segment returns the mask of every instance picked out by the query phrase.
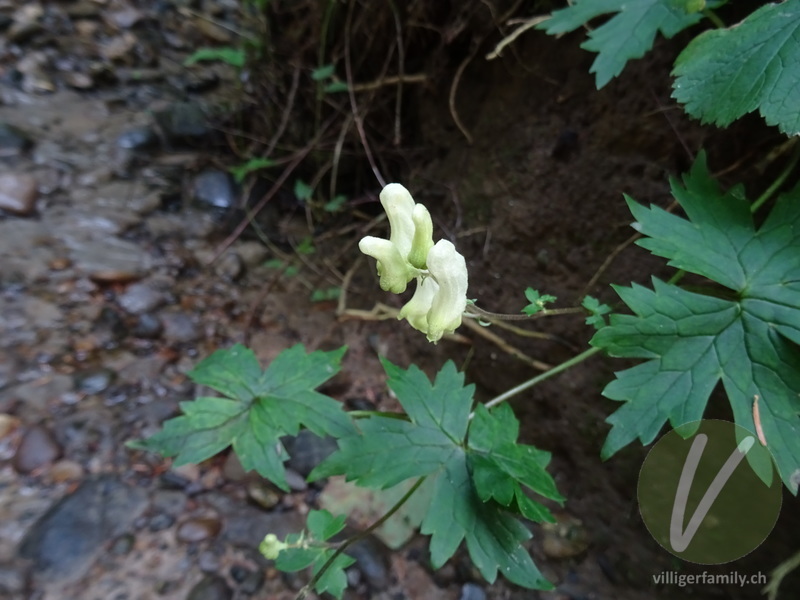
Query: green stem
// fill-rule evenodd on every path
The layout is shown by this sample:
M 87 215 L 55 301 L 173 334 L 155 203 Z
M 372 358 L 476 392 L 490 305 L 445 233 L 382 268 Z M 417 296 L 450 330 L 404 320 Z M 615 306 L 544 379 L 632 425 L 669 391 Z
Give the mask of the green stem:
M 551 377 L 556 375 L 587 359 L 601 351 L 601 348 L 591 348 L 583 352 L 543 373 L 532 378 L 510 389 L 491 400 L 484 405 L 487 409 L 495 406 Z
M 374 417 L 381 417 L 409 421 L 409 417 L 402 413 L 381 411 L 357 410 L 347 411 L 348 416 L 354 419 L 358 419 Z
M 294 600 L 304 600 L 311 591 L 322 576 L 338 557 L 350 546 L 366 537 L 373 531 L 379 527 L 398 511 L 420 487 L 427 477 L 422 477 L 417 480 L 401 498 L 380 518 L 363 531 L 345 540 L 312 578 L 299 592 Z
M 490 312 L 480 308 L 476 305 L 472 304 L 467 306 L 466 311 L 468 316 L 476 316 L 491 320 L 507 321 L 516 320 L 531 320 L 543 317 L 570 314 L 576 314 L 585 312 L 583 308 L 577 307 L 549 309 L 544 309 L 532 315 L 520 314 L 510 314 Z
M 800 145 L 796 145 L 793 154 L 786 167 L 770 186 L 759 197 L 751 206 L 751 212 L 756 212 L 764 203 L 768 201 L 777 190 L 786 180 L 796 166 L 800 157 Z
M 723 29 L 727 28 L 725 24 L 719 17 L 715 12 L 710 9 L 704 9 L 702 12 L 704 16 L 710 20 L 717 28 Z

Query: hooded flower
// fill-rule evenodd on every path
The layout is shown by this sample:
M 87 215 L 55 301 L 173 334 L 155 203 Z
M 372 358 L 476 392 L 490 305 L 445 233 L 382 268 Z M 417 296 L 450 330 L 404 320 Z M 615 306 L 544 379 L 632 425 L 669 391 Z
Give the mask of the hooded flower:
M 400 184 L 388 184 L 379 196 L 389 219 L 391 231 L 389 240 L 369 236 L 362 239 L 358 246 L 362 252 L 377 259 L 381 289 L 395 293 L 402 293 L 412 279 L 417 278 L 417 286 L 414 296 L 400 311 L 398 319 L 406 318 L 414 328 L 425 333 L 430 341 L 436 342 L 446 333 L 452 333 L 460 324 L 466 305 L 466 296 L 468 277 L 465 260 L 456 250 L 453 244 L 446 240 L 441 240 L 434 245 L 432 237 L 433 226 L 429 211 L 421 204 L 415 204 L 409 192 Z

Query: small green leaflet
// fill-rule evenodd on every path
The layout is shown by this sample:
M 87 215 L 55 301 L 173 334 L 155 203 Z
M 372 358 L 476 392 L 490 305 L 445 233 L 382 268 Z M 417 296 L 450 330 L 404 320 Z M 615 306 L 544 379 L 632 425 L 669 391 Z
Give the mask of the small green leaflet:
M 329 64 L 320 67 L 312 71 L 311 76 L 312 80 L 317 81 L 322 81 L 331 77 L 334 73 L 335 68 L 333 64 Z
M 308 513 L 307 522 L 308 535 L 300 534 L 290 534 L 285 541 L 290 547 L 281 551 L 275 562 L 277 569 L 286 572 L 294 572 L 312 566 L 312 572 L 315 576 L 322 567 L 335 553 L 335 549 L 324 542 L 342 530 L 345 525 L 345 516 L 334 517 L 326 510 L 317 511 L 313 510 Z M 345 554 L 340 554 L 315 584 L 315 590 L 319 593 L 328 592 L 337 598 L 341 598 L 347 585 L 346 568 L 355 562 L 355 559 Z
M 217 61 L 225 63 L 238 68 L 243 68 L 246 61 L 246 55 L 243 49 L 239 49 L 231 47 L 221 47 L 217 48 L 200 48 L 184 60 L 184 65 L 189 66 L 198 62 L 205 61 Z
M 313 390 L 338 372 L 345 348 L 329 352 L 317 351 L 307 354 L 302 344 L 280 352 L 266 370 L 262 370 L 253 352 L 237 343 L 233 348 L 218 351 L 202 361 L 188 375 L 196 383 L 213 389 L 226 397 L 203 397 L 181 403 L 183 415 L 166 421 L 162 430 L 146 440 L 131 442 L 129 446 L 175 457 L 175 464 L 200 463 L 232 445 L 245 470 L 254 470 L 288 492 L 283 463 L 288 457 L 278 438 L 287 435 L 296 435 L 302 426 L 317 434 L 338 437 L 356 431 L 340 403 Z
M 612 310 L 611 307 L 606 304 L 602 304 L 597 298 L 587 295 L 583 300 L 581 306 L 591 313 L 585 320 L 585 324 L 594 326 L 598 330 L 606 326 L 606 320 L 605 315 L 609 314 Z
M 295 183 L 294 188 L 294 192 L 295 196 L 300 202 L 304 202 L 308 200 L 312 197 L 314 189 L 299 178 Z
M 237 183 L 242 183 L 247 175 L 251 173 L 274 165 L 274 161 L 267 158 L 252 158 L 241 165 L 230 167 L 229 169 Z
M 546 309 L 546 304 L 554 302 L 558 299 L 554 296 L 545 294 L 543 295 L 536 290 L 528 286 L 524 292 L 529 304 L 522 309 L 522 312 L 530 316 Z
M 722 380 L 737 424 L 755 433 L 753 406 L 758 395 L 761 429 L 784 483 L 796 494 L 800 464 L 800 296 L 800 188 L 781 196 L 761 227 L 756 231 L 748 202 L 738 188 L 723 194 L 708 173 L 704 155 L 700 155 L 682 184 L 673 180 L 671 190 L 689 218 L 682 218 L 656 207 L 646 208 L 627 198 L 638 230 L 648 237 L 636 242 L 656 255 L 669 259 L 669 265 L 710 278 L 730 290 L 729 299 L 690 292 L 653 278 L 653 290 L 637 285 L 615 288 L 634 315 L 611 315 L 609 325 L 598 332 L 590 342 L 615 357 L 644 358 L 647 362 L 621 372 L 603 391 L 604 396 L 626 403 L 607 419 L 613 426 L 602 452 L 605 459 L 638 437 L 645 444 L 652 442 L 668 419 L 673 427 L 702 419 L 711 390 Z
M 589 39 L 580 46 L 584 49 L 599 53 L 589 72 L 596 73 L 596 83 L 598 90 L 621 73 L 628 60 L 640 58 L 653 46 L 656 34 L 660 31 L 664 37 L 669 38 L 700 21 L 704 17 L 689 0 L 575 0 L 569 7 L 553 12 L 551 18 L 536 27 L 552 35 L 573 31 L 581 27 L 591 20 L 604 14 L 617 13 L 607 21 L 588 33 Z M 707 2 L 710 7 L 717 6 L 723 2 Z
M 749 112 L 758 110 L 769 125 L 777 125 L 786 135 L 797 135 L 800 131 L 800 49 L 800 0 L 788 0 L 781 3 L 765 5 L 756 10 L 740 23 L 730 28 L 707 31 L 695 38 L 678 57 L 673 74 L 677 77 L 674 84 L 673 97 L 684 104 L 687 112 L 703 121 L 725 126 Z
M 385 489 L 410 478 L 428 477 L 424 485 L 432 485 L 431 500 L 422 522 L 421 532 L 430 536 L 432 566 L 439 569 L 455 552 L 464 540 L 472 560 L 485 578 L 493 583 L 499 571 L 512 582 L 528 588 L 551 589 L 522 545 L 531 534 L 509 511 L 540 521 L 552 519 L 546 508 L 523 492 L 523 485 L 542 496 L 559 502 L 563 501 L 546 469 L 550 455 L 530 446 L 516 444 L 518 423 L 509 407 L 503 406 L 490 411 L 479 405 L 471 421 L 474 386 L 464 386 L 464 378 L 449 360 L 432 383 L 415 365 L 404 371 L 384 360 L 384 367 L 389 377 L 389 384 L 406 412 L 408 419 L 374 416 L 358 421 L 359 432 L 339 439 L 339 449 L 310 474 L 311 480 L 341 474 L 365 487 Z

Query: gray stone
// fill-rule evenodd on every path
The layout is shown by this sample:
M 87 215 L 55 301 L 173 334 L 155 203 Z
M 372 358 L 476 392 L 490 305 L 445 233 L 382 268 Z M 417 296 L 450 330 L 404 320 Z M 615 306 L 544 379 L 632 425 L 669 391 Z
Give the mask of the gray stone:
M 147 314 L 140 315 L 131 333 L 136 337 L 147 339 L 155 339 L 159 337 L 163 330 L 163 326 L 158 317 L 150 313 L 145 313 Z
M 320 437 L 308 430 L 303 429 L 297 436 L 283 438 L 282 440 L 290 456 L 285 466 L 292 469 L 302 476 L 306 478 L 312 470 L 338 448 L 335 441 L 332 437 Z
M 174 343 L 190 343 L 199 340 L 202 336 L 202 332 L 199 325 L 193 317 L 183 313 L 167 312 L 162 314 L 161 319 L 164 326 L 164 335 L 167 340 Z
M 215 575 L 210 575 L 205 577 L 196 585 L 192 589 L 187 596 L 187 600 L 231 600 L 233 593 L 223 578 Z
M 229 209 L 237 205 L 238 199 L 238 195 L 233 181 L 229 174 L 218 170 L 210 169 L 204 171 L 197 175 L 192 184 L 192 197 L 193 201 L 211 208 Z
M 487 596 L 483 588 L 476 584 L 472 583 L 466 583 L 462 588 L 459 600 L 486 600 Z
M 38 198 L 38 188 L 36 180 L 31 176 L 27 174 L 4 173 L 6 174 L 0 174 L 0 209 L 19 215 L 29 215 L 34 211 L 37 198 Z
M 197 103 L 175 103 L 165 110 L 156 113 L 155 118 L 158 125 L 169 140 L 177 142 L 194 141 L 207 136 L 211 133 L 207 118 L 203 110 Z
M 24 132 L 10 124 L 4 122 L 0 122 L 0 157 L 5 157 L 18 155 L 28 150 L 32 145 L 32 141 Z
M 30 473 L 41 467 L 51 463 L 61 456 L 62 449 L 47 429 L 40 425 L 33 425 L 23 435 L 12 463 L 17 472 L 25 474 Z
M 118 303 L 125 311 L 131 314 L 138 315 L 149 312 L 163 304 L 166 299 L 164 293 L 156 289 L 152 285 L 145 283 L 136 283 L 129 286 L 122 295 L 118 296 Z
M 150 258 L 137 244 L 116 238 L 107 237 L 98 239 L 74 240 L 69 243 L 71 259 L 75 267 L 89 276 L 93 280 L 103 282 L 118 282 L 135 280 L 143 276 L 150 267 Z
M 103 475 L 86 481 L 73 493 L 60 500 L 37 521 L 22 540 L 18 551 L 21 557 L 32 561 L 34 577 L 45 581 L 66 583 L 78 580 L 86 573 L 108 542 L 126 532 L 147 506 L 147 495 L 143 490 L 126 485 L 113 475 Z
M 76 376 L 76 388 L 78 391 L 88 395 L 100 394 L 108 388 L 115 379 L 115 373 L 108 369 L 103 368 L 93 369 L 93 370 L 80 373 Z
M 137 127 L 124 132 L 117 138 L 117 146 L 122 149 L 139 150 L 149 149 L 158 145 L 159 139 L 156 133 L 149 127 Z

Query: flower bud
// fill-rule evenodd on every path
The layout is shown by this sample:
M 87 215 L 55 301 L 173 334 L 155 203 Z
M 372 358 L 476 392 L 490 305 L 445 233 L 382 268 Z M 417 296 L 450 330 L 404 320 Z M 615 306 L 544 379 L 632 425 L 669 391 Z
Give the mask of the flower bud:
M 406 258 L 411 250 L 414 233 L 414 224 L 412 218 L 412 214 L 415 204 L 413 198 L 405 187 L 396 183 L 392 183 L 385 186 L 380 195 L 380 200 L 388 217 L 390 225 L 390 241 L 396 246 L 402 257 Z
M 412 244 L 408 259 L 413 266 L 419 269 L 426 269 L 426 257 L 434 244 L 432 239 L 433 231 L 432 219 L 429 212 L 425 206 L 421 204 L 416 204 L 413 208 L 412 215 L 412 219 L 414 227 L 414 232 Z

